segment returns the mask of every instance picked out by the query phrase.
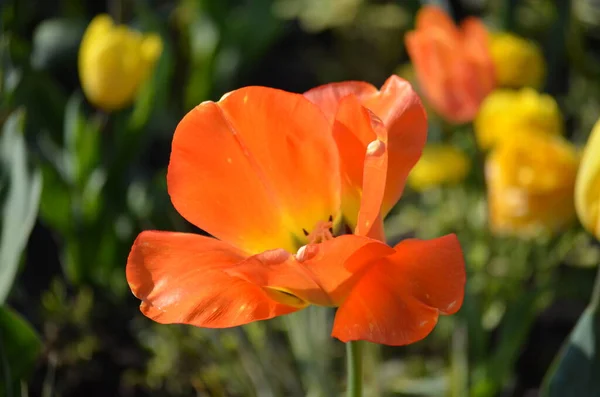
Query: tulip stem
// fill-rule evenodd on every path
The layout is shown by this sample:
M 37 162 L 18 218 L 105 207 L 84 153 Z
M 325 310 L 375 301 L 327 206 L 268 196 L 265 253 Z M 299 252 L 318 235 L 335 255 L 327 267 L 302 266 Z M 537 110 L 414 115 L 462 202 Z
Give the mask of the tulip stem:
M 502 25 L 505 30 L 509 31 L 514 30 L 515 20 L 516 8 L 518 1 L 516 0 L 505 0 L 503 6 L 501 14 L 502 18 Z
M 591 299 L 590 304 L 591 309 L 597 313 L 600 313 L 600 267 L 598 267 L 594 288 L 593 290 Z
M 362 365 L 362 341 L 351 341 L 346 343 L 347 365 L 347 390 L 346 397 L 362 397 L 363 370 Z

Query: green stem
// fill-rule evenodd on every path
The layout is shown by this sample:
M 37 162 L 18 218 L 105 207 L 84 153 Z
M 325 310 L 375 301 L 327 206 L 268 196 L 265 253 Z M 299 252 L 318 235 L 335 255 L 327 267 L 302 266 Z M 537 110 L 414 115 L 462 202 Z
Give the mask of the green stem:
M 589 306 L 594 312 L 599 313 L 600 313 L 600 267 L 598 267 L 595 283 L 591 299 Z
M 505 0 L 502 6 L 503 6 L 501 13 L 502 21 L 502 25 L 505 31 L 510 31 L 514 30 L 515 26 L 515 14 L 516 8 L 518 1 L 516 0 Z
M 347 365 L 347 390 L 346 397 L 362 397 L 362 379 L 362 341 L 351 341 L 346 343 Z

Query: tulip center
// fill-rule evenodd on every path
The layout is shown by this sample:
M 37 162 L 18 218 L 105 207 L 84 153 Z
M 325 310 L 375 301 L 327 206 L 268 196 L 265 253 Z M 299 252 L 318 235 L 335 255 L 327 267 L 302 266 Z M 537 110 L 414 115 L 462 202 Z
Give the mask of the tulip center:
M 315 244 L 330 240 L 334 238 L 333 233 L 333 218 L 331 215 L 327 221 L 320 221 L 315 225 L 313 229 L 310 233 L 303 229 L 303 233 L 307 237 L 309 244 Z

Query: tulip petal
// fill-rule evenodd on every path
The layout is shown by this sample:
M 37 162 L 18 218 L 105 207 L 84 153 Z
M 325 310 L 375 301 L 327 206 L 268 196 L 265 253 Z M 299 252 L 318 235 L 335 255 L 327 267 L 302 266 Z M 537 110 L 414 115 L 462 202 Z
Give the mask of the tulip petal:
M 383 219 L 400 198 L 408 174 L 419 158 L 426 141 L 427 127 L 427 120 L 425 111 L 418 96 L 407 81 L 393 74 L 384 84 L 380 91 L 368 83 L 350 81 L 341 83 L 329 84 L 312 89 L 304 94 L 309 100 L 318 105 L 329 118 L 337 121 L 342 127 L 334 125 L 334 134 L 342 160 L 342 173 L 346 172 L 352 183 L 360 188 L 353 189 L 353 199 L 351 204 L 348 203 L 348 189 L 346 189 L 347 210 L 357 205 L 358 190 L 372 191 L 372 187 L 363 186 L 360 182 L 364 163 L 359 151 L 365 151 L 368 145 L 378 136 L 384 133 L 382 129 L 375 128 L 376 136 L 366 128 L 357 128 L 353 123 L 358 122 L 358 126 L 367 124 L 356 119 L 366 119 L 359 111 L 356 103 L 345 104 L 345 109 L 338 108 L 346 96 L 355 96 L 361 104 L 371 111 L 382 121 L 387 129 L 387 138 L 379 137 L 386 145 L 385 156 L 367 159 L 373 161 L 364 171 L 366 183 L 384 184 L 385 190 L 383 201 Z M 359 234 L 369 234 L 369 227 L 363 227 Z M 365 219 L 372 225 L 373 217 L 365 215 Z M 356 224 L 355 215 L 350 218 L 352 227 Z M 370 209 L 361 206 L 361 211 L 369 213 Z M 383 175 L 384 179 L 379 179 L 375 175 Z M 346 212 L 346 217 L 352 213 Z M 388 156 L 388 151 L 393 154 Z
M 581 162 L 576 178 L 575 191 L 574 197 L 576 212 L 583 226 L 598 239 L 600 239 L 600 144 L 600 122 L 597 121 L 589 137 L 582 155 Z
M 416 20 L 416 30 L 425 30 L 430 31 L 434 30 L 439 31 L 445 35 L 450 40 L 460 40 L 460 32 L 454 23 L 454 22 L 444 10 L 436 6 L 424 6 L 418 12 Z
M 403 345 L 413 343 L 427 336 L 435 326 L 439 314 L 453 314 L 460 308 L 463 299 L 465 280 L 464 260 L 456 235 L 449 235 L 436 239 L 427 241 L 412 239 L 403 241 L 394 248 L 396 252 L 392 255 L 371 263 L 336 313 L 332 335 L 345 342 L 352 340 L 364 340 L 387 345 Z
M 406 34 L 405 39 L 406 48 L 413 63 L 420 84 L 433 108 L 447 120 L 454 123 L 463 123 L 471 121 L 475 116 L 482 100 L 495 86 L 495 75 L 489 47 L 487 41 L 487 32 L 483 23 L 474 18 L 467 18 L 459 29 L 439 7 L 425 6 L 418 12 L 416 30 Z
M 148 317 L 160 323 L 185 323 L 201 327 L 216 328 L 232 327 L 297 311 L 302 305 L 293 306 L 294 301 L 283 304 L 272 298 L 267 290 L 244 279 L 227 273 L 228 271 L 247 260 L 243 252 L 219 240 L 194 234 L 151 231 L 145 231 L 140 234 L 135 241 L 129 256 L 126 271 L 127 279 L 133 294 L 142 301 L 140 309 Z
M 339 103 L 343 98 L 349 95 L 353 95 L 362 100 L 369 98 L 377 94 L 378 90 L 372 85 L 368 83 L 359 81 L 347 81 L 327 84 L 312 89 L 304 93 L 304 96 L 319 107 L 331 123 L 335 118 Z
M 345 300 L 355 282 L 362 272 L 371 262 L 387 255 L 393 254 L 394 250 L 386 244 L 376 240 L 362 236 L 352 235 L 344 235 L 320 244 L 313 244 L 303 247 L 297 256 L 297 258 L 318 283 L 322 290 L 326 292 L 330 301 L 326 303 L 313 302 L 321 305 L 338 306 Z
M 226 271 L 229 275 L 238 277 L 263 288 L 268 291 L 270 296 L 276 300 L 283 303 L 293 298 L 297 306 L 304 306 L 308 304 L 330 305 L 330 300 L 327 294 L 323 289 L 318 279 L 293 255 L 282 249 L 276 249 L 253 256 Z
M 361 235 L 367 235 L 370 229 L 380 212 L 386 185 L 386 179 L 388 158 L 387 151 L 387 131 L 382 122 L 371 112 L 361 105 L 357 97 L 351 95 L 345 97 L 340 101 L 333 126 L 333 136 L 337 144 L 341 161 L 340 168 L 342 183 L 342 213 L 347 224 L 352 228 L 356 228 L 355 233 Z
M 320 110 L 301 95 L 263 87 L 247 87 L 227 94 L 218 103 L 204 102 L 187 114 L 178 126 L 174 137 L 168 173 L 168 190 L 175 207 L 187 220 L 216 237 L 250 253 L 256 253 L 275 248 L 283 248 L 292 252 L 307 241 L 301 229 L 310 230 L 320 221 L 326 221 L 331 216 L 336 217 L 339 209 L 339 158 L 335 144 L 330 134 L 330 125 Z
M 473 97 L 476 101 L 477 108 L 481 102 L 494 88 L 496 84 L 496 79 L 493 60 L 491 55 L 488 34 L 487 30 L 484 24 L 478 19 L 471 17 L 464 20 L 461 25 L 461 28 L 464 39 L 463 44 L 467 62 L 471 71 L 465 84 L 471 84 L 473 93 Z
M 463 122 L 464 116 L 463 104 L 465 96 L 461 85 L 463 81 L 455 76 L 463 74 L 464 64 L 461 51 L 457 43 L 449 40 L 447 36 L 441 36 L 437 31 L 414 31 L 406 34 L 405 41 L 407 51 L 415 67 L 416 74 L 421 87 L 430 103 L 437 112 L 453 122 Z
M 388 131 L 387 140 L 388 159 L 385 191 L 383 200 L 382 217 L 384 218 L 401 197 L 409 173 L 419 159 L 421 155 L 427 139 L 427 117 L 421 101 L 409 82 L 394 75 L 385 82 L 377 96 L 371 97 L 363 102 L 363 105 L 372 111 L 382 120 Z
M 332 336 L 344 342 L 355 340 L 365 340 L 375 343 L 396 346 L 410 344 L 422 339 L 430 333 L 437 323 L 438 311 L 419 301 L 413 296 L 395 291 L 397 287 L 383 267 L 378 266 L 364 275 L 354 287 L 347 300 L 338 310 L 335 317 Z

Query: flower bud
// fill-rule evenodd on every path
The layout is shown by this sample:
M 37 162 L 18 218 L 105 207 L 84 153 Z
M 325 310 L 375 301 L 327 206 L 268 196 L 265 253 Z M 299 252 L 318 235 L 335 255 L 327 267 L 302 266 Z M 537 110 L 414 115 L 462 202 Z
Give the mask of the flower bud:
M 575 203 L 578 217 L 584 227 L 598 239 L 600 239 L 600 120 L 595 125 L 584 150 L 576 181 L 575 194 Z
M 79 74 L 83 90 L 88 100 L 94 105 L 106 111 L 112 111 L 122 109 L 131 103 L 137 94 L 140 87 L 149 76 L 162 51 L 162 40 L 157 34 L 142 34 L 122 25 L 115 25 L 109 16 L 104 14 L 94 17 L 83 36 L 79 52 Z

